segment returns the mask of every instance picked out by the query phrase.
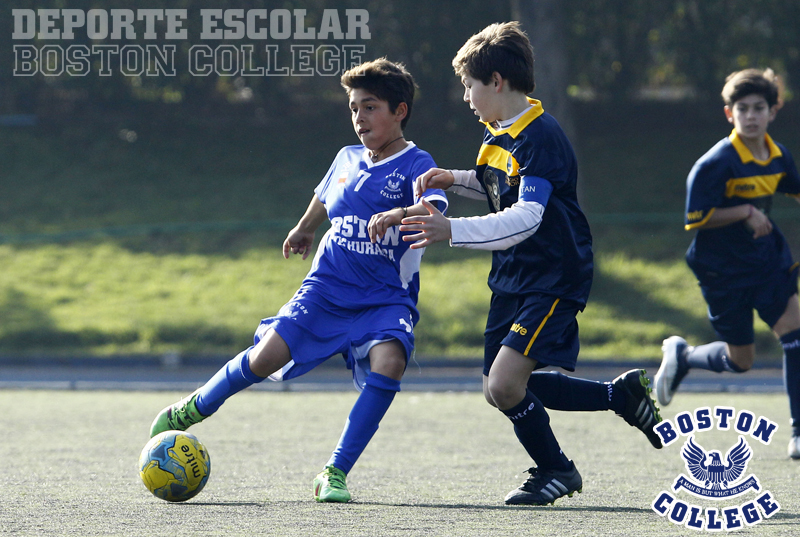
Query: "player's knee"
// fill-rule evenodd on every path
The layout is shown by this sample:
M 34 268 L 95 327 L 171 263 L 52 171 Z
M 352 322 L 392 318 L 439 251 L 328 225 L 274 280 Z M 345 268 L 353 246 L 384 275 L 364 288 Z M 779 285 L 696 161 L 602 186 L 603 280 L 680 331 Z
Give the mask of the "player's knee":
M 488 401 L 486 402 L 497 409 L 497 405 L 492 398 L 486 387 L 485 386 L 483 392 L 486 401 Z
M 524 396 L 524 388 L 520 389 L 516 384 L 505 382 L 501 379 L 490 377 L 487 384 L 488 392 L 487 400 L 494 406 L 500 409 L 505 409 L 510 408 L 519 403 Z
M 370 369 L 375 372 L 395 380 L 401 380 L 407 364 L 405 350 L 399 342 L 394 340 L 389 342 L 377 345 L 370 350 Z

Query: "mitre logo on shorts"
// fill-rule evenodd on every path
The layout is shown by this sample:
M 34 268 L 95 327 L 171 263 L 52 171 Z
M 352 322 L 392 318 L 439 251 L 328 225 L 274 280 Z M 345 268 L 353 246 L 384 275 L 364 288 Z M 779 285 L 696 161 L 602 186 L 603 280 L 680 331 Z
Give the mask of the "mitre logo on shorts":
M 718 531 L 722 530 L 731 531 L 755 525 L 778 512 L 781 507 L 769 491 L 764 490 L 756 475 L 746 473 L 753 454 L 747 436 L 768 446 L 778 425 L 763 416 L 756 418 L 754 413 L 744 409 L 737 413 L 734 408 L 718 406 L 713 408 L 705 407 L 677 414 L 673 421 L 667 419 L 653 427 L 665 447 L 678 444 L 679 436 L 687 437 L 679 452 L 687 472 L 675 478 L 670 491 L 660 491 L 651 506 L 654 511 L 674 524 L 697 530 Z M 697 433 L 709 431 L 715 428 L 721 431 L 731 431 L 738 435 L 725 451 L 704 448 L 695 437 Z M 693 496 L 692 501 L 722 501 L 734 499 L 749 493 L 753 494 L 749 501 L 736 505 L 716 505 L 708 506 L 696 505 L 678 498 L 678 492 L 685 492 Z

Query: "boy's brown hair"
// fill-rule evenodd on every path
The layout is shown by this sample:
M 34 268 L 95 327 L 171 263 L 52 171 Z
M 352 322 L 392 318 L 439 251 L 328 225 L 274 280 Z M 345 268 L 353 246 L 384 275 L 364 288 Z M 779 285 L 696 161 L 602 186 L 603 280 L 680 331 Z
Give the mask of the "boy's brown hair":
M 530 41 L 518 22 L 514 21 L 505 23 L 494 23 L 471 37 L 459 50 L 452 62 L 456 75 L 460 77 L 466 75 L 478 80 L 487 85 L 491 80 L 494 72 L 498 72 L 509 84 L 512 89 L 527 94 L 531 93 L 535 88 L 534 73 L 534 56 Z
M 401 102 L 407 103 L 407 113 L 401 124 L 401 128 L 404 129 L 411 116 L 415 89 L 417 87 L 412 76 L 402 63 L 395 63 L 388 60 L 384 57 L 358 65 L 346 71 L 341 77 L 341 85 L 349 93 L 356 89 L 362 89 L 374 95 L 379 99 L 388 102 L 390 111 L 394 113 Z
M 783 106 L 783 90 L 782 83 L 779 78 L 771 69 L 761 70 L 752 68 L 735 72 L 729 75 L 721 93 L 723 100 L 727 106 L 731 106 L 739 100 L 750 95 L 755 94 L 763 96 L 770 108 L 776 105 Z

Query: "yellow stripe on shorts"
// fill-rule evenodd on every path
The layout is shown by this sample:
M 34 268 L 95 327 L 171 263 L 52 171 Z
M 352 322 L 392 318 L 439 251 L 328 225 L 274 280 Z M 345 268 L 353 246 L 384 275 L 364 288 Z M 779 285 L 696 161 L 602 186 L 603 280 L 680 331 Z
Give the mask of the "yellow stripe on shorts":
M 547 321 L 552 315 L 556 307 L 560 300 L 558 297 L 553 304 L 549 312 L 545 317 L 533 335 L 523 355 L 527 356 L 535 340 Z

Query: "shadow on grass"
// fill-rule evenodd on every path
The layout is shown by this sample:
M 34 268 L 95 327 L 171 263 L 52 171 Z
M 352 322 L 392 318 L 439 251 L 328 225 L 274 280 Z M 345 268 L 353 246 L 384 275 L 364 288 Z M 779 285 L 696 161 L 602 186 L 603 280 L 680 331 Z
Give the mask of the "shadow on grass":
M 172 505 L 180 505 L 186 507 L 262 507 L 271 502 L 190 502 L 182 503 L 172 503 Z M 292 502 L 282 502 L 285 503 L 294 503 Z
M 789 513 L 781 511 L 774 515 L 768 520 L 775 524 L 775 520 L 780 520 L 787 521 L 783 524 L 796 524 L 798 523 L 793 521 L 800 519 L 800 513 Z
M 596 270 L 589 305 L 593 302 L 600 302 L 612 309 L 617 317 L 651 323 L 664 323 L 674 327 L 685 337 L 695 338 L 699 340 L 707 340 L 714 335 L 707 323 L 698 322 L 697 317 L 655 301 L 627 281 L 606 274 Z M 665 338 L 672 334 L 664 334 Z
M 424 508 L 447 510 L 452 509 L 493 510 L 550 510 L 576 512 L 589 512 L 628 513 L 639 514 L 652 512 L 651 509 L 644 508 L 597 506 L 585 506 L 547 505 L 543 506 L 525 505 L 487 505 L 465 504 L 441 504 L 421 503 L 417 504 L 405 503 L 371 502 L 350 502 L 356 505 L 369 505 L 389 507 Z
M 604 304 L 615 312 L 615 317 L 651 323 L 662 323 L 668 325 L 668 331 L 661 335 L 665 338 L 676 333 L 682 336 L 691 344 L 701 344 L 716 340 L 716 335 L 707 319 L 698 320 L 697 317 L 654 300 L 626 280 L 613 277 L 596 270 L 589 305 L 593 302 Z M 759 358 L 779 360 L 782 352 L 775 338 L 770 333 L 756 332 L 755 342 Z M 586 344 L 603 343 L 583 336 L 581 341 Z

